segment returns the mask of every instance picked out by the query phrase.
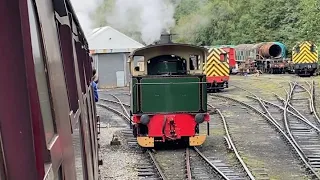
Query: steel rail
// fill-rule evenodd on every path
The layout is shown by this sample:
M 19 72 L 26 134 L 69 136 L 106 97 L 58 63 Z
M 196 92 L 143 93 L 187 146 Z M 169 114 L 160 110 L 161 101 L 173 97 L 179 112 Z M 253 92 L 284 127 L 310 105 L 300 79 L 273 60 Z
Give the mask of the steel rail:
M 314 101 L 314 97 L 313 90 L 310 90 L 310 91 L 306 88 L 303 86 L 296 83 L 296 86 L 298 86 L 302 88 L 309 94 L 310 98 L 309 100 L 310 104 L 309 103 L 310 112 L 314 115 L 316 119 L 316 123 L 320 124 L 320 120 L 318 116 L 316 111 L 315 110 Z M 292 96 L 290 96 L 290 100 L 289 100 L 288 104 L 290 107 L 292 109 L 301 116 L 304 120 L 310 122 L 307 124 L 313 124 L 311 121 L 304 116 L 292 105 L 291 105 L 290 101 L 292 98 Z M 312 89 L 313 89 L 313 86 L 311 85 L 310 84 L 311 88 Z M 285 100 L 282 101 L 285 102 Z M 318 128 L 317 129 L 318 131 Z M 319 131 L 318 132 L 319 134 Z
M 231 136 L 229 132 L 228 126 L 224 116 L 223 115 L 219 109 L 216 109 L 216 110 L 222 119 L 223 121 L 225 132 L 229 142 L 238 160 L 241 164 L 244 169 L 251 180 L 255 180 L 255 179 L 251 172 L 241 157 L 237 149 L 232 140 Z
M 109 95 L 113 96 L 116 100 L 117 99 L 119 103 L 122 107 L 123 111 L 126 113 L 127 117 L 131 117 L 130 116 L 127 110 L 124 106 L 121 100 L 116 96 L 112 94 Z
M 153 163 L 156 167 L 156 171 L 157 170 L 159 175 L 162 180 L 167 180 L 167 179 L 164 173 L 161 169 L 160 165 L 159 165 L 150 149 L 147 150 L 147 151 Z
M 259 102 L 260 106 L 267 112 L 270 117 L 271 117 L 271 115 L 267 109 L 266 108 L 264 104 L 261 100 L 262 99 L 257 96 L 257 95 L 250 91 L 240 87 L 236 86 L 234 87 L 236 87 L 243 90 L 244 91 L 248 92 L 249 93 L 255 97 Z M 273 122 L 277 125 L 275 126 L 279 126 L 277 127 L 281 128 L 281 125 L 276 121 Z M 283 89 L 287 92 L 287 91 L 284 87 Z
M 186 166 L 187 178 L 188 180 L 192 180 L 192 175 L 191 171 L 190 158 L 189 148 L 186 148 L 185 157 L 186 155 Z
M 315 83 L 316 82 L 312 81 L 311 87 L 312 99 L 311 97 L 312 101 L 313 113 L 317 120 L 320 125 L 320 119 L 318 115 L 318 113 L 316 109 L 315 100 L 316 96 L 315 95 Z
M 155 158 L 152 153 L 150 149 L 147 150 L 149 156 L 151 159 L 156 168 L 157 171 L 161 179 L 166 180 L 168 179 L 165 176 L 158 163 L 155 159 Z M 97 105 L 107 109 L 123 117 L 130 126 L 131 124 L 130 118 L 121 112 L 108 106 L 98 103 L 97 104 Z
M 299 145 L 296 141 L 290 129 L 289 124 L 287 117 L 287 111 L 288 105 L 290 101 L 292 98 L 293 92 L 295 88 L 296 84 L 296 82 L 294 85 L 290 84 L 291 89 L 289 94 L 285 103 L 285 107 L 283 115 L 286 129 L 288 135 L 289 135 L 291 139 L 299 150 L 303 157 L 303 160 L 305 164 L 312 173 L 319 179 L 320 179 L 320 177 L 311 165 L 309 164 L 308 159 Z
M 320 129 L 314 125 L 310 122 L 305 120 L 304 118 L 293 112 L 288 109 L 287 108 L 287 112 L 288 112 L 292 115 L 296 117 L 297 119 L 302 121 L 303 122 L 307 124 L 312 128 L 314 129 L 320 133 Z M 260 100 L 264 103 L 269 104 L 277 108 L 282 110 L 283 111 L 284 111 L 284 107 L 282 107 L 269 101 L 265 100 L 264 100 L 260 98 Z M 259 98 L 250 96 L 246 96 L 248 97 L 255 100 L 259 101 Z M 269 111 L 266 111 L 270 117 L 272 116 Z M 265 110 L 267 110 L 266 108 Z
M 210 161 L 204 154 L 200 152 L 198 148 L 194 147 L 193 148 L 204 161 L 205 159 L 205 162 L 209 164 L 214 170 L 215 171 L 224 179 L 226 180 L 230 180 L 229 179 L 222 171 L 211 162 Z
M 300 112 L 289 103 L 288 105 L 298 114 L 293 113 L 292 111 L 288 110 L 288 112 L 295 116 L 299 119 L 303 121 L 316 130 L 320 133 L 320 129 L 312 124 L 308 119 L 303 116 Z M 269 111 L 268 111 L 264 105 L 264 104 L 261 98 L 260 98 L 255 94 L 248 90 L 240 87 L 238 86 L 233 85 L 233 86 L 249 93 L 255 97 L 246 96 L 252 98 L 254 98 L 258 100 L 261 106 L 268 114 L 271 118 L 271 115 Z M 282 101 L 285 102 L 285 100 L 275 93 L 273 93 L 274 95 Z M 289 82 L 290 87 L 293 85 L 291 84 L 297 85 L 297 83 L 295 82 Z M 286 88 L 282 87 L 285 91 L 287 95 L 287 97 L 289 93 Z M 276 120 L 275 123 L 280 127 L 281 127 Z M 320 120 L 319 118 L 319 122 L 320 124 Z M 281 108 L 280 106 L 277 107 Z
M 118 115 L 122 116 L 126 121 L 129 125 L 133 125 L 132 124 L 129 117 L 124 114 L 121 112 L 115 109 L 100 103 L 97 103 L 97 105 L 109 110 L 113 112 Z
M 117 101 L 109 100 L 110 99 L 99 98 L 100 100 L 112 103 L 119 104 L 120 106 L 121 103 Z M 122 103 L 123 105 L 129 108 L 130 108 L 130 105 L 128 104 Z
M 288 107 L 289 107 L 294 111 L 297 113 L 301 120 L 303 119 L 305 121 L 309 124 L 313 124 L 304 116 L 294 107 L 289 102 Z M 286 100 L 285 100 L 281 97 L 279 95 L 275 94 L 275 95 L 278 99 L 282 101 L 283 104 L 285 104 Z M 311 126 L 316 127 L 314 125 Z
M 311 113 L 314 111 L 313 108 L 313 96 L 311 92 L 305 87 L 303 85 L 297 84 L 297 86 L 298 86 L 305 90 L 309 95 L 309 109 Z
M 213 96 L 223 98 L 237 103 L 245 106 L 254 111 L 258 114 L 260 115 L 273 124 L 282 135 L 291 145 L 304 163 L 311 171 L 316 177 L 320 179 L 319 175 L 317 174 L 306 159 L 304 154 L 301 150 L 301 148 L 299 148 L 287 134 L 287 133 L 283 131 L 281 127 L 278 126 L 274 119 L 269 117 L 259 110 L 252 106 L 239 100 L 224 96 L 220 95 L 212 95 L 212 94 L 209 96 Z
M 307 80 L 306 82 L 309 86 L 310 90 L 309 90 L 305 87 L 301 85 L 297 85 L 299 86 L 305 90 L 307 93 L 308 91 L 308 93 L 310 97 L 310 112 L 314 114 L 312 115 L 314 115 L 316 119 L 318 124 L 320 125 L 320 119 L 318 115 L 316 110 L 314 101 L 315 99 L 315 94 L 314 81 L 311 82 L 311 85 Z

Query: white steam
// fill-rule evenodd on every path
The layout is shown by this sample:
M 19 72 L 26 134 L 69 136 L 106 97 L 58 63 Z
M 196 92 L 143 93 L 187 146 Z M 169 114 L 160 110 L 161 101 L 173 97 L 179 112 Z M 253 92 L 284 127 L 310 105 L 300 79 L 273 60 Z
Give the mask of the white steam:
M 141 35 L 141 39 L 147 44 L 151 44 L 156 41 L 160 39 L 161 33 L 165 31 L 170 34 L 170 29 L 175 26 L 174 14 L 175 8 L 178 2 L 174 3 L 170 0 L 116 0 L 115 6 L 112 13 L 108 15 L 107 19 L 107 23 L 111 26 L 117 29 L 132 32 L 139 32 Z
M 81 26 L 85 34 L 86 35 L 90 33 L 92 31 L 93 27 L 93 22 L 90 18 L 90 14 L 94 12 L 99 5 L 101 4 L 102 0 L 71 0 L 72 5 L 77 16 L 79 20 Z

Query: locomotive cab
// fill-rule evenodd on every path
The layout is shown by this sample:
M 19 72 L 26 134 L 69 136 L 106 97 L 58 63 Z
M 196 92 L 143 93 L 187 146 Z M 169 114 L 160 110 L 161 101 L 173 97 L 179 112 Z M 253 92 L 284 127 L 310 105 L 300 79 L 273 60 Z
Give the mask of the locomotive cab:
M 131 107 L 134 137 L 136 137 L 139 145 L 143 147 L 154 147 L 155 142 L 162 143 L 160 142 L 187 140 L 190 146 L 197 146 L 203 144 L 206 138 L 206 134 L 199 134 L 199 125 L 205 122 L 209 123 L 209 116 L 207 112 L 206 77 L 203 72 L 203 65 L 206 61 L 206 50 L 200 47 L 183 44 L 177 44 L 171 43 L 169 44 L 158 44 L 139 49 L 131 53 L 128 60 L 131 77 L 130 87 L 131 93 Z
M 216 92 L 221 89 L 228 88 L 228 84 L 230 72 L 229 65 L 229 60 L 228 53 L 222 49 L 220 48 L 210 48 L 209 51 L 208 60 L 206 64 L 205 65 L 205 72 L 207 79 L 207 91 L 210 92 Z
M 312 42 L 308 41 L 304 41 L 295 45 L 292 50 L 292 60 L 294 64 L 294 70 L 297 75 L 302 76 L 312 76 L 317 70 L 319 65 L 318 64 L 318 55 L 317 46 Z

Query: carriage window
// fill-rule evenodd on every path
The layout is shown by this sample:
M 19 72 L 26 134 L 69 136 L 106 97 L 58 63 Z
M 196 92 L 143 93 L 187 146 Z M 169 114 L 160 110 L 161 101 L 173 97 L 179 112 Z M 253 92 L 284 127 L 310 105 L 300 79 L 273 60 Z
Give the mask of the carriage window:
M 53 119 L 53 115 L 51 107 L 51 100 L 48 87 L 47 72 L 46 63 L 43 56 L 42 47 L 41 41 L 42 42 L 36 17 L 35 9 L 31 1 L 29 0 L 28 3 L 30 27 L 31 37 L 32 49 L 35 68 L 35 71 L 37 86 L 42 117 L 45 131 L 46 141 L 48 145 L 55 134 L 55 129 Z
M 65 75 L 65 79 L 67 87 L 68 97 L 70 109 L 75 113 L 78 109 L 78 96 L 76 78 L 74 62 L 72 51 L 69 50 L 72 49 L 72 38 L 70 33 L 69 32 L 69 27 L 65 25 L 61 25 L 57 20 L 56 22 L 58 35 L 61 47 L 61 52 L 63 63 Z
M 315 51 L 315 46 L 313 45 L 311 45 L 310 50 L 313 54 Z
M 300 47 L 298 45 L 295 49 L 295 52 L 298 53 L 300 52 Z
M 134 56 L 133 59 L 134 57 L 133 62 L 135 72 L 136 71 L 143 72 L 145 68 L 144 67 L 144 56 Z M 150 63 L 150 61 L 147 62 Z

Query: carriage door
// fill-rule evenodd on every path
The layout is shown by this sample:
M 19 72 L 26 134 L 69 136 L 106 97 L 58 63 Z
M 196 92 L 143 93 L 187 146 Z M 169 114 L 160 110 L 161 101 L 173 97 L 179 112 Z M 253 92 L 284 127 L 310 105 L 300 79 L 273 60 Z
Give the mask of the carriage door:
M 55 120 L 52 109 L 51 93 L 48 85 L 47 66 L 46 59 L 43 52 L 43 42 L 41 36 L 41 32 L 39 26 L 39 21 L 36 6 L 32 0 L 28 0 L 29 17 L 31 38 L 33 59 L 34 60 L 35 72 L 38 93 L 42 119 L 43 123 L 43 135 L 45 135 L 44 143 L 46 146 L 44 147 L 45 151 L 44 158 L 44 165 L 45 169 L 46 179 L 50 179 L 54 177 L 55 180 L 62 180 L 61 169 L 59 169 L 62 161 L 62 154 L 60 142 L 60 139 L 58 135 Z

